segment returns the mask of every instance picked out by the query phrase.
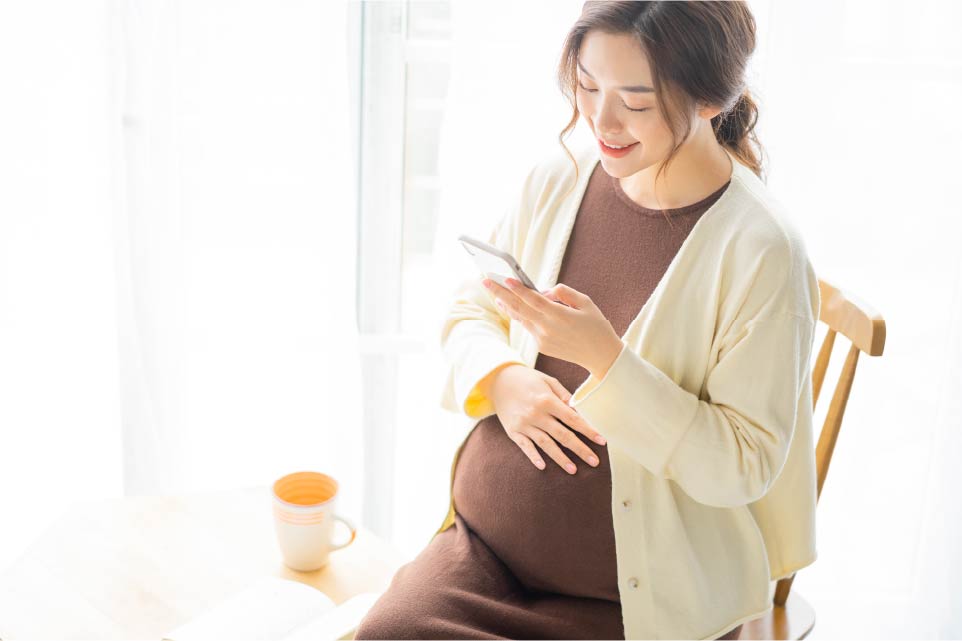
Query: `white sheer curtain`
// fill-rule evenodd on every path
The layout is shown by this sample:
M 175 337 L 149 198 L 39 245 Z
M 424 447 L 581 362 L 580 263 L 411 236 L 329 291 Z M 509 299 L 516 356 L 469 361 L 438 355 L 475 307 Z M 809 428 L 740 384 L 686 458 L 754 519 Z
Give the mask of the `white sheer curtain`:
M 760 71 L 764 96 L 762 135 L 772 155 L 771 187 L 788 203 L 803 226 L 816 271 L 869 301 L 886 319 L 888 334 L 884 356 L 861 359 L 845 420 L 819 506 L 819 560 L 795 581 L 819 612 L 814 636 L 883 637 L 962 637 L 962 579 L 962 474 L 956 464 L 962 454 L 962 371 L 962 264 L 959 259 L 962 208 L 954 194 L 962 127 L 950 113 L 962 96 L 962 44 L 956 35 L 962 23 L 962 5 L 930 0 L 909 6 L 893 2 L 770 2 L 761 28 L 765 55 Z
M 0 454 L 0 566 L 6 565 L 70 502 L 126 495 L 186 492 L 265 485 L 285 473 L 309 468 L 330 473 L 342 482 L 341 512 L 358 516 L 361 492 L 360 379 L 355 320 L 355 153 L 349 127 L 348 1 L 114 1 L 95 3 L 49 1 L 1 5 L 0 12 L 0 61 L 3 83 L 0 212 Z
M 945 638 L 962 636 L 962 495 L 962 315 L 961 208 L 954 193 L 962 128 L 952 108 L 962 100 L 962 4 L 932 0 L 911 4 L 868 1 L 754 0 L 750 2 L 759 24 L 759 42 L 749 79 L 761 104 L 759 133 L 769 155 L 770 186 L 801 225 L 817 272 L 873 304 L 886 318 L 889 340 L 882 358 L 862 357 L 840 438 L 819 506 L 817 563 L 798 574 L 793 586 L 816 607 L 817 624 L 810 638 Z M 554 66 L 565 32 L 580 12 L 581 2 L 530 1 L 516 4 L 454 2 L 453 66 L 442 140 L 443 196 L 435 259 L 451 280 L 472 272 L 454 241 L 458 233 L 486 232 L 520 184 L 521 172 L 551 146 L 569 114 L 554 82 Z M 833 388 L 848 341 L 840 341 L 828 375 Z M 460 435 L 468 425 L 453 418 L 447 424 Z M 817 418 L 821 425 L 828 402 L 825 398 Z
M 0 568 L 5 567 L 67 504 L 94 496 L 122 496 L 121 431 L 110 174 L 109 59 L 106 7 L 66 1 L 58 2 L 0 3 L 0 248 Z

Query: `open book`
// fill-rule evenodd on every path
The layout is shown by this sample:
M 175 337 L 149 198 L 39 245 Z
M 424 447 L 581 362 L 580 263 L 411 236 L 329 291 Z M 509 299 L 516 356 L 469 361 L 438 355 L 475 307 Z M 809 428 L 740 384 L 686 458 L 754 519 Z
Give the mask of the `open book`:
M 205 641 L 216 639 L 304 641 L 332 641 L 352 638 L 361 620 L 379 597 L 381 593 L 367 592 L 359 594 L 338 605 L 322 592 L 308 585 L 280 577 L 264 576 L 246 588 L 164 635 L 163 641 Z

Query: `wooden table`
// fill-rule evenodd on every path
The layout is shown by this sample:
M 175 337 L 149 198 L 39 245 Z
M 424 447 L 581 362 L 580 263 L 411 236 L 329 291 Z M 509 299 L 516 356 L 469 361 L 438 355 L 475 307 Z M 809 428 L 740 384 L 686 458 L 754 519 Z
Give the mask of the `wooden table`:
M 57 520 L 15 563 L 0 574 L 0 640 L 43 638 L 74 639 L 156 639 L 265 574 L 288 578 L 316 587 L 338 604 L 362 591 L 384 591 L 398 568 L 410 559 L 366 529 L 359 527 L 354 544 L 332 553 L 328 566 L 314 572 L 300 572 L 284 567 L 275 535 L 269 487 L 173 496 L 150 496 L 80 503 Z M 334 539 L 343 541 L 348 530 L 337 524 Z

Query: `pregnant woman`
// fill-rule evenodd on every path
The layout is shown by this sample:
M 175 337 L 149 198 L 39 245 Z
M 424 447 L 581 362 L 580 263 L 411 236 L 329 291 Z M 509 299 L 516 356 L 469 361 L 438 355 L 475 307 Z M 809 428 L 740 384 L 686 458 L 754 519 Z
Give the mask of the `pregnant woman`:
M 508 281 L 506 288 L 480 276 L 461 283 L 440 333 L 447 366 L 442 406 L 478 420 L 454 455 L 449 513 L 427 547 L 400 570 L 357 629 L 355 639 L 510 639 L 737 638 L 743 623 L 771 610 L 774 582 L 815 561 L 815 474 L 809 361 L 819 305 L 817 280 L 796 227 L 763 182 L 753 129 L 758 112 L 744 85 L 744 73 L 755 44 L 755 20 L 743 2 L 630 2 L 587 2 L 565 41 L 558 77 L 575 112 L 560 139 L 582 118 L 596 140 L 589 146 L 545 155 L 528 174 L 517 201 L 486 240 L 515 256 L 542 292 Z

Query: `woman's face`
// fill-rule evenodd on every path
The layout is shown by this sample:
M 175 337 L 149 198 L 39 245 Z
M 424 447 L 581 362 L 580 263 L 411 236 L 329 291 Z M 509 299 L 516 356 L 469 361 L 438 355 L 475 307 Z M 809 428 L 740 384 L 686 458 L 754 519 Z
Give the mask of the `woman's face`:
M 661 162 L 667 156 L 673 145 L 670 131 L 657 106 L 652 87 L 650 66 L 642 49 L 633 37 L 625 34 L 613 35 L 593 30 L 585 35 L 580 50 L 577 69 L 578 85 L 576 92 L 578 109 L 598 141 L 603 168 L 614 177 L 626 177 Z M 627 150 L 611 153 L 601 145 L 601 141 L 618 146 L 631 145 Z

